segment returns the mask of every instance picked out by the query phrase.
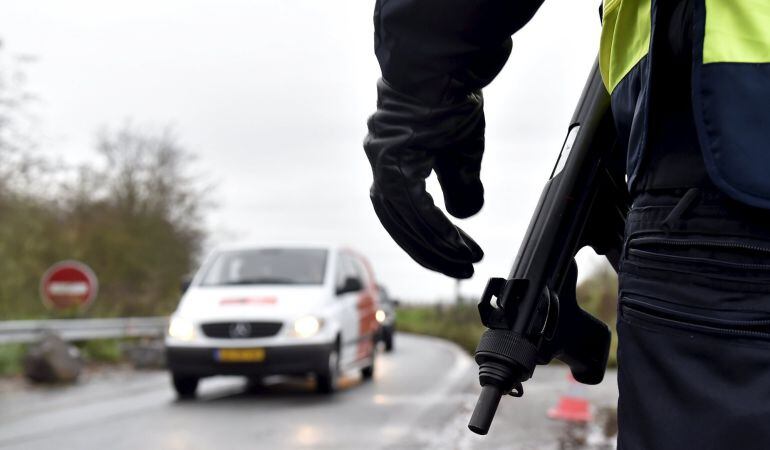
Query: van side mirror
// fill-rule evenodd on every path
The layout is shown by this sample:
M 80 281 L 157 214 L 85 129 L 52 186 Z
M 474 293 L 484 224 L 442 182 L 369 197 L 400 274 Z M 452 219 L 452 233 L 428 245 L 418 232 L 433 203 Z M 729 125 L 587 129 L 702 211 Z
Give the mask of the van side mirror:
M 183 295 L 188 290 L 192 282 L 192 280 L 190 279 L 185 279 L 180 282 L 180 291 Z
M 345 279 L 343 286 L 338 288 L 336 294 L 340 295 L 351 292 L 357 292 L 363 290 L 363 286 L 360 280 L 352 277 L 349 277 Z

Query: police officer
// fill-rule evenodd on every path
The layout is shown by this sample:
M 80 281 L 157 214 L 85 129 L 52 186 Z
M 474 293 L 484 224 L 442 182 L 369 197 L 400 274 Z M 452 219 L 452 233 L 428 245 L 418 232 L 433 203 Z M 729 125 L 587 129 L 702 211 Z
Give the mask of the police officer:
M 603 0 L 600 57 L 601 75 L 609 93 L 620 142 L 627 150 L 627 177 L 633 204 L 628 219 L 620 277 L 619 332 L 619 449 L 770 449 L 770 47 L 770 1 L 759 0 Z M 484 190 L 479 176 L 484 142 L 483 87 L 490 83 L 506 62 L 511 49 L 511 35 L 529 22 L 543 0 L 377 0 L 375 8 L 375 50 L 383 75 L 379 81 L 377 110 L 369 121 L 365 149 L 373 169 L 371 197 L 377 215 L 394 240 L 419 264 L 455 278 L 469 278 L 483 253 L 479 245 L 438 210 L 425 188 L 425 178 L 434 170 L 441 185 L 447 211 L 456 218 L 467 218 L 482 209 Z

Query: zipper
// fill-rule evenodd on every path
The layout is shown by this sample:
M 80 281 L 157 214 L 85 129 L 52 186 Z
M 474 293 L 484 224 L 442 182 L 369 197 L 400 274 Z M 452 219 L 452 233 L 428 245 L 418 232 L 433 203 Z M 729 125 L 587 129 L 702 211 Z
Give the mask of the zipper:
M 726 241 L 712 240 L 689 240 L 665 238 L 648 237 L 646 238 L 639 238 L 633 239 L 629 244 L 629 248 L 631 244 L 650 245 L 658 244 L 665 245 L 688 247 L 696 246 L 699 247 L 727 249 L 745 250 L 770 254 L 770 247 Z
M 711 318 L 695 314 L 677 311 L 628 298 L 623 296 L 621 309 L 624 316 L 634 317 L 641 320 L 675 328 L 723 336 L 766 339 L 770 339 L 770 319 L 762 320 L 736 320 Z
M 724 259 L 679 255 L 671 255 L 642 250 L 640 247 L 659 245 L 684 248 L 694 247 L 710 249 L 717 249 L 727 251 L 739 251 L 770 256 L 770 247 L 749 243 L 745 243 L 722 240 L 696 239 L 697 240 L 654 237 L 638 237 L 630 240 L 626 250 L 627 254 L 647 259 L 673 263 L 682 262 L 687 262 L 695 264 L 705 264 L 733 269 L 756 271 L 770 271 L 770 264 L 747 262 L 732 261 Z
M 676 263 L 681 263 L 683 262 L 695 264 L 705 264 L 715 266 L 725 267 L 731 269 L 737 269 L 761 271 L 770 271 L 770 265 L 751 263 L 745 263 L 726 261 L 709 258 L 693 257 L 674 255 L 659 254 L 638 249 L 629 249 L 628 254 L 636 257 L 665 262 Z

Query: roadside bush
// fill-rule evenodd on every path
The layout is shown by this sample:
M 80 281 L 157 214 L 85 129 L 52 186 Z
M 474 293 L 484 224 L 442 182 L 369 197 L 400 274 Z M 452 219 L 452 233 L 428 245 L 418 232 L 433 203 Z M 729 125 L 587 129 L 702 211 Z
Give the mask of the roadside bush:
M 607 267 L 596 272 L 582 282 L 577 289 L 577 295 L 578 301 L 583 308 L 607 324 L 612 329 L 612 338 L 608 365 L 612 367 L 617 366 L 617 337 L 616 328 L 618 283 L 617 276 L 611 268 Z
M 473 353 L 484 328 L 480 321 L 477 310 L 475 305 L 452 306 L 438 305 L 431 306 L 418 306 L 398 308 L 396 325 L 397 329 L 404 332 L 429 335 L 444 338 L 456 343 L 468 352 Z
M 123 341 L 116 339 L 104 339 L 100 340 L 91 340 L 82 342 L 77 345 L 86 361 L 91 362 L 113 363 L 120 362 L 123 358 L 121 343 Z
M 4 344 L 0 346 L 0 376 L 14 375 L 20 373 L 22 370 L 22 360 L 27 346 L 23 344 Z

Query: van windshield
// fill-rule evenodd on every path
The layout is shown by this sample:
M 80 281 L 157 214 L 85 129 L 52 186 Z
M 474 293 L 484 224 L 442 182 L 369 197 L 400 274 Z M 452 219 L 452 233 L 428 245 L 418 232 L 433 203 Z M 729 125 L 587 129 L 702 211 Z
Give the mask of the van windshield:
M 230 251 L 220 252 L 206 270 L 200 286 L 252 285 L 263 284 L 316 285 L 323 284 L 328 250 L 320 249 L 253 249 L 251 250 Z

